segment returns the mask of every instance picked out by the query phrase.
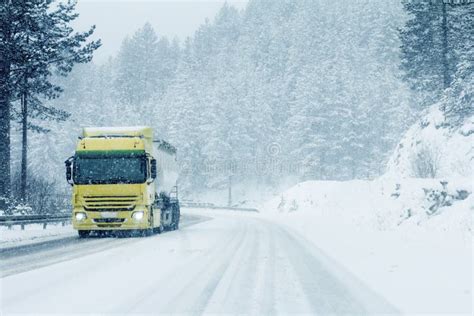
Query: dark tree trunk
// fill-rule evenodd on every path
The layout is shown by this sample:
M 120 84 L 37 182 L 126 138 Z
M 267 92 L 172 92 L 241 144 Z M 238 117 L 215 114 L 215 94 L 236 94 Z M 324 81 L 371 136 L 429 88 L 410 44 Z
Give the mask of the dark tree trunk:
M 0 96 L 0 209 L 6 209 L 6 201 L 10 196 L 10 188 L 11 184 L 10 173 L 10 100 L 9 79 L 11 63 L 8 45 L 8 41 L 10 37 L 9 29 L 10 25 L 7 17 L 2 15 L 0 18 Z M 1 1 L 0 5 L 6 5 L 6 1 Z
M 29 73 L 27 68 L 23 78 L 23 90 L 21 100 L 22 129 L 22 147 L 21 168 L 20 191 L 20 197 L 21 201 L 26 202 L 27 172 L 27 163 L 28 135 L 27 133 L 28 131 L 28 79 Z M 27 45 L 29 45 L 29 35 L 26 41 Z M 25 59 L 25 65 L 27 62 Z
M 20 197 L 23 202 L 27 201 L 26 200 L 26 196 L 27 176 L 27 145 L 28 147 L 27 138 L 27 134 L 28 112 L 28 94 L 24 91 L 22 98 L 22 149 L 21 172 L 21 176 Z
M 442 7 L 442 56 L 443 78 L 443 88 L 445 89 L 449 87 L 450 83 L 450 79 L 448 57 L 448 33 L 447 16 L 447 12 L 446 8 L 447 4 L 443 2 Z
M 8 62 L 1 57 L 0 64 L 0 198 L 6 199 L 10 197 L 10 134 L 10 106 L 9 99 L 8 78 L 10 68 Z M 0 209 L 5 209 L 4 199 L 0 199 Z

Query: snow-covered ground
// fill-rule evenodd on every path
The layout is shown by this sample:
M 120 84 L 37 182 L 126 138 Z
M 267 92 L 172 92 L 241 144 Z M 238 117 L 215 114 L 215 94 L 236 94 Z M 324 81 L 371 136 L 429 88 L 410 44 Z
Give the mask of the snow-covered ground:
M 146 238 L 86 240 L 68 246 L 66 250 L 56 249 L 35 254 L 35 262 L 30 262 L 30 268 L 1 278 L 1 314 L 24 313 L 34 314 L 51 313 L 87 313 L 220 314 L 252 314 L 256 315 L 301 314 L 394 313 L 397 309 L 303 238 L 253 213 L 243 212 L 188 210 L 184 214 L 190 216 L 204 216 L 212 218 L 178 230 Z M 18 258 L 10 258 L 12 263 L 17 262 Z M 50 264 L 41 265 L 44 260 Z
M 181 230 L 147 238 L 78 240 L 61 247 L 7 260 L 8 266 L 18 264 L 18 269 L 10 269 L 7 277 L 1 279 L 2 312 L 48 313 L 53 312 L 68 313 L 95 312 L 106 313 L 141 312 L 192 313 L 251 313 L 255 314 L 296 313 L 369 312 L 376 313 L 401 311 L 407 313 L 471 313 L 472 277 L 472 240 L 465 231 L 447 230 L 433 230 L 425 223 L 418 225 L 404 221 L 402 225 L 391 226 L 372 218 L 365 208 L 378 202 L 369 199 L 382 191 L 374 183 L 359 181 L 345 182 L 312 182 L 301 184 L 283 195 L 291 201 L 291 195 L 303 202 L 286 210 L 278 200 L 269 202 L 263 213 L 235 212 L 193 209 L 183 210 L 184 217 L 203 217 L 207 219 L 190 226 L 183 225 Z M 333 198 L 346 191 L 348 197 L 337 200 Z M 307 190 L 319 185 L 318 190 Z M 17 229 L 16 234 L 26 233 Z M 388 199 L 396 199 L 390 193 Z
M 24 226 L 26 227 L 22 231 L 20 226 L 12 226 L 11 230 L 4 226 L 0 226 L 0 250 L 7 248 L 34 244 L 61 238 L 78 235 L 77 233 L 70 224 L 63 226 L 60 224 L 49 224 L 45 230 L 42 224 L 33 224 Z
M 375 181 L 350 181 L 344 182 L 316 181 L 301 183 L 265 204 L 261 210 L 266 217 L 297 232 L 342 265 L 405 313 L 470 313 L 472 301 L 472 243 L 471 234 L 472 194 L 465 200 L 453 200 L 451 206 L 440 207 L 431 217 L 426 212 L 434 202 L 430 202 L 423 188 L 442 190 L 442 186 L 438 180 L 408 179 L 401 181 L 379 179 Z M 461 184 L 450 190 L 448 182 L 448 192 L 456 192 L 455 188 L 467 188 Z

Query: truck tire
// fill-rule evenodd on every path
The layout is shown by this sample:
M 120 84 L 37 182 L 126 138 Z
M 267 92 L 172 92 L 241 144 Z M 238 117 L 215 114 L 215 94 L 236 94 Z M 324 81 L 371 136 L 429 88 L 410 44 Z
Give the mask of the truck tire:
M 164 231 L 164 227 L 160 222 L 160 225 L 157 229 L 158 234 L 162 234 Z
M 80 238 L 85 238 L 89 237 L 91 231 L 89 230 L 78 230 L 79 239 Z
M 179 228 L 179 219 L 180 221 L 179 215 L 180 217 L 179 213 L 175 213 L 176 219 L 174 221 L 173 226 L 173 230 L 178 230 Z
M 153 229 L 151 228 L 147 228 L 149 229 L 143 229 L 142 232 L 142 237 L 148 237 L 153 235 Z
M 176 225 L 176 229 L 179 229 L 180 219 L 180 208 L 178 203 L 177 205 L 177 218 Z
M 171 227 L 172 230 L 177 230 L 179 229 L 180 213 L 179 205 L 175 204 L 174 206 L 173 204 L 173 221 Z

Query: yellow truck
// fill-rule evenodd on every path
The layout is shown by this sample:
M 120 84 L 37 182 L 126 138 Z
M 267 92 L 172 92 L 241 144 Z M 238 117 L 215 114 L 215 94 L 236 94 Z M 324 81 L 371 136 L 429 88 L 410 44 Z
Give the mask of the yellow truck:
M 81 238 L 88 237 L 91 232 L 116 231 L 121 234 L 146 236 L 166 230 L 175 230 L 179 228 L 180 212 L 177 183 L 178 167 L 175 147 L 163 140 L 154 139 L 152 127 L 99 127 L 97 128 L 85 128 L 78 140 L 74 156 L 66 160 L 66 176 L 68 183 L 72 185 L 72 202 L 73 208 L 72 223 Z

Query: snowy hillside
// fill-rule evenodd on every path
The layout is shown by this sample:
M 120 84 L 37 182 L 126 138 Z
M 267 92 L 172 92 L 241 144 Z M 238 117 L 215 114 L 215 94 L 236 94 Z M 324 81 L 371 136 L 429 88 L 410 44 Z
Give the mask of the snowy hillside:
M 443 113 L 439 110 L 438 105 L 434 105 L 429 109 L 424 117 L 411 127 L 399 144 L 389 161 L 386 176 L 397 177 L 421 177 L 419 178 L 431 177 L 436 178 L 471 177 L 474 169 L 474 151 L 473 147 L 474 141 L 474 117 L 467 118 L 461 126 L 455 128 L 445 123 Z

